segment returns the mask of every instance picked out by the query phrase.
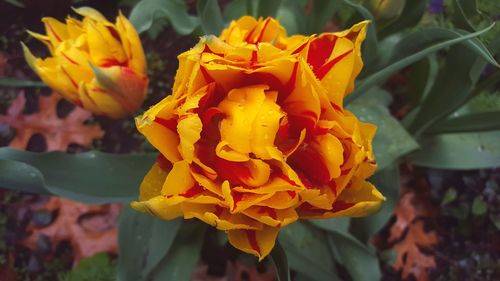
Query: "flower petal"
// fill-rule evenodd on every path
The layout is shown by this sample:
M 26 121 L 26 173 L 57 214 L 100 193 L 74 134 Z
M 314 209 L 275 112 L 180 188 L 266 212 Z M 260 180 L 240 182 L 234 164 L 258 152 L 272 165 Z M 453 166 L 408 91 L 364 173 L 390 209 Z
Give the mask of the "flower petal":
M 276 239 L 279 231 L 279 228 L 272 227 L 268 226 L 264 226 L 262 230 L 230 230 L 226 233 L 228 233 L 229 242 L 236 248 L 247 253 L 252 254 L 258 257 L 260 261 L 270 253 L 275 244 Z

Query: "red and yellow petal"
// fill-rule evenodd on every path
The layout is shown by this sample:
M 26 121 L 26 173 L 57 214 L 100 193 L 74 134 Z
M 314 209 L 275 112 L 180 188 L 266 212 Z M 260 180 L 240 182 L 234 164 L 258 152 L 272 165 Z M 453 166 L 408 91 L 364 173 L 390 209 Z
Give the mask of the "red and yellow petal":
M 258 257 L 260 261 L 270 253 L 275 244 L 276 239 L 280 228 L 265 226 L 260 230 L 230 230 L 226 233 L 228 233 L 229 242 L 236 248 L 242 251 L 247 253 L 252 254 Z

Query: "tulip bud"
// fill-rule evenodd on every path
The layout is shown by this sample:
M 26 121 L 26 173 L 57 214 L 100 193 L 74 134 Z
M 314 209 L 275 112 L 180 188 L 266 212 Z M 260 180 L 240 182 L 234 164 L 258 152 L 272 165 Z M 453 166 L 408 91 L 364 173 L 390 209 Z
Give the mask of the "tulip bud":
M 102 115 L 114 118 L 121 118 L 138 110 L 142 104 L 147 91 L 148 80 L 146 72 L 146 63 L 141 43 L 136 31 L 129 21 L 120 13 L 114 24 L 110 22 L 100 13 L 93 8 L 83 7 L 74 10 L 83 17 L 82 21 L 68 16 L 65 24 L 53 18 L 42 18 L 46 31 L 46 35 L 36 33 L 28 31 L 30 35 L 44 43 L 49 49 L 51 56 L 44 59 L 35 57 L 26 46 L 22 43 L 25 58 L 30 66 L 39 76 L 43 82 L 58 92 L 68 100 L 98 115 Z
M 405 5 L 406 0 L 372 0 L 371 3 L 372 9 L 373 7 L 374 14 L 377 19 L 392 19 L 398 17 L 401 13 Z

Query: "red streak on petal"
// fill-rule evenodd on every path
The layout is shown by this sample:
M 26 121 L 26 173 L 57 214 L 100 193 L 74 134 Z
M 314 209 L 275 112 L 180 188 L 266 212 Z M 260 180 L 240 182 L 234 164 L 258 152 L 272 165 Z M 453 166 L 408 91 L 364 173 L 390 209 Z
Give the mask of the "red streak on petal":
M 62 40 L 59 36 L 55 31 L 49 22 L 46 23 L 50 31 L 55 37 L 58 42 L 61 42 Z
M 261 206 L 258 211 L 259 214 L 262 214 L 267 213 L 272 219 L 277 220 L 277 214 L 275 209 L 265 206 Z
M 169 129 L 174 132 L 178 131 L 177 130 L 177 127 L 178 117 L 171 118 L 167 120 L 159 117 L 155 117 L 154 122 L 155 122 Z
M 215 209 L 214 213 L 219 219 L 223 211 L 223 208 L 218 205 L 215 205 Z
M 205 53 L 209 53 L 217 55 L 221 57 L 224 57 L 224 54 L 222 53 L 216 53 L 211 50 L 208 45 L 209 44 L 205 44 L 205 46 L 203 52 Z
M 322 80 L 326 75 L 333 67 L 333 66 L 339 62 L 345 57 L 352 52 L 352 49 L 336 57 L 318 69 L 316 70 L 314 70 L 314 72 L 319 80 Z
M 256 238 L 256 234 L 255 230 L 246 230 L 247 237 L 250 245 L 252 249 L 256 251 L 260 256 L 261 252 L 261 251 L 258 243 Z
M 257 23 L 251 30 L 247 36 L 246 35 L 245 41 L 248 43 L 253 43 L 255 42 L 251 42 L 249 41 L 253 35 L 253 34 L 255 31 L 258 25 Z
M 328 185 L 332 191 L 335 195 L 336 197 L 337 193 L 337 185 L 335 181 L 333 181 L 328 184 Z
M 290 196 L 291 198 L 295 198 L 297 194 L 295 191 L 287 191 L 287 192 Z
M 78 89 L 78 85 L 77 84 L 69 74 L 64 67 L 61 66 L 61 68 L 63 72 L 67 77 L 75 88 Z
M 343 176 L 348 174 L 349 173 L 351 169 L 347 169 L 345 170 L 341 170 L 341 171 L 340 175 Z
M 307 46 L 308 42 L 307 41 L 304 43 L 295 50 L 291 53 L 293 54 L 295 54 L 299 53 Z
M 172 169 L 173 166 L 172 163 L 161 154 L 157 157 L 156 161 L 160 168 L 165 171 L 168 172 Z
M 198 109 L 199 107 L 199 111 L 204 111 L 206 106 L 207 106 L 207 103 L 214 97 L 216 88 L 216 83 L 211 83 L 207 85 L 207 90 L 205 95 L 200 99 Z
M 300 185 L 295 182 L 292 180 L 287 176 L 283 174 L 279 174 L 281 175 L 278 175 L 278 177 L 284 180 L 293 186 L 299 187 Z M 294 197 L 293 195 L 292 197 Z
M 314 188 L 314 187 L 310 180 L 307 178 L 306 177 L 303 173 L 299 172 L 297 173 L 299 177 L 299 178 L 302 182 L 303 183 L 305 188 L 310 189 Z
M 68 56 L 63 52 L 60 53 L 71 63 L 75 65 L 79 65 L 79 64 Z
M 297 168 L 296 170 L 301 170 L 308 178 L 318 182 L 322 184 L 327 184 L 330 180 L 330 174 L 327 166 L 321 155 L 317 151 L 306 146 L 303 145 L 289 157 L 292 167 Z
M 315 71 L 325 64 L 326 61 L 330 56 L 336 44 L 337 38 L 336 36 L 323 36 L 312 41 L 309 48 L 308 53 L 307 60 L 308 64 L 312 66 L 313 71 Z
M 251 56 L 250 65 L 253 67 L 257 62 L 258 64 L 258 54 L 256 50 L 255 49 L 252 53 L 252 58 Z
M 337 212 L 342 211 L 346 209 L 350 208 L 356 204 L 354 203 L 350 203 L 343 201 L 336 201 L 332 204 L 332 208 L 331 211 L 333 212 Z
M 238 203 L 243 199 L 243 194 L 238 192 L 231 191 L 231 196 L 232 194 L 234 204 L 232 210 L 234 211 L 237 207 Z
M 225 114 L 222 111 L 222 110 L 216 107 L 210 107 L 202 113 L 202 118 L 201 118 L 203 126 L 204 127 L 208 125 L 212 120 L 213 118 L 218 117 L 224 117 Z
M 125 67 L 129 64 L 128 63 L 127 61 L 121 62 L 113 58 L 109 58 L 104 60 L 103 61 L 100 65 L 102 67 L 120 66 Z
M 284 141 L 288 138 L 289 134 L 290 125 L 287 118 L 285 117 L 281 119 L 280 125 L 278 131 L 276 134 L 276 142 L 280 143 L 280 142 Z
M 280 104 L 282 104 L 285 99 L 289 96 L 295 87 L 297 74 L 298 68 L 298 62 L 296 62 L 292 71 L 290 78 L 283 88 L 283 91 L 280 91 L 279 94 L 277 103 Z
M 352 41 L 359 33 L 360 32 L 352 32 L 347 35 L 344 37 Z
M 241 162 L 235 162 L 229 161 L 215 156 L 215 169 L 218 174 L 221 178 L 221 180 L 228 180 L 231 184 L 246 185 L 245 182 L 252 178 L 250 170 Z
M 200 67 L 200 70 L 203 76 L 206 81 L 206 83 L 211 83 L 215 81 L 210 75 L 207 70 L 203 67 Z
M 270 21 L 270 18 L 267 18 L 265 21 L 264 26 L 261 31 L 258 37 L 256 42 L 261 42 L 262 39 L 265 33 L 265 29 L 266 30 L 268 25 Z
M 336 104 L 332 102 L 331 101 L 331 105 L 333 108 L 335 110 L 342 113 L 343 111 L 341 107 Z
M 184 193 L 179 195 L 187 198 L 191 198 L 199 194 L 204 191 L 204 188 L 200 185 L 197 182 L 194 186 L 189 189 Z

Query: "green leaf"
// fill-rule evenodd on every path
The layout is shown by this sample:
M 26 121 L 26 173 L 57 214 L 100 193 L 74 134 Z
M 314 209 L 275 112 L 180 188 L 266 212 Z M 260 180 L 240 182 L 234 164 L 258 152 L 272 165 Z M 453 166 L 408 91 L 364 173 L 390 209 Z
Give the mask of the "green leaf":
M 418 166 L 442 169 L 455 169 L 459 170 L 482 169 L 500 166 L 500 130 L 488 132 L 474 133 L 446 134 L 433 136 L 423 138 L 420 142 L 421 149 L 410 156 L 413 163 Z
M 44 186 L 43 177 L 39 170 L 27 164 L 20 162 L 12 160 L 6 159 L 0 159 L 0 187 L 19 191 L 28 192 L 47 195 L 51 194 Z
M 335 232 L 347 232 L 350 224 L 351 218 L 334 218 L 330 219 L 313 219 L 307 220 L 315 226 L 324 230 Z
M 312 2 L 312 9 L 311 13 L 307 15 L 308 34 L 321 33 L 325 27 L 328 22 L 340 8 L 342 5 L 342 1 L 318 0 Z
M 470 20 L 473 16 L 480 14 L 479 10 L 477 8 L 477 0 L 453 0 L 452 3 L 455 12 L 452 15 L 451 20 L 454 25 L 458 28 L 473 32 L 475 30 L 474 26 Z
M 312 280 L 319 281 L 331 281 L 340 280 L 335 269 L 332 255 L 326 246 L 327 241 L 327 237 L 324 232 L 304 222 L 297 222 L 288 226 L 281 231 L 279 238 L 280 242 L 285 249 L 289 264 L 292 269 L 307 276 Z
M 187 13 L 187 8 L 184 1 L 180 0 L 141 0 L 132 10 L 129 17 L 131 22 L 139 33 L 146 31 L 152 26 L 154 21 L 159 18 L 164 18 L 168 19 L 175 31 L 180 34 L 184 35 L 192 33 L 199 24 L 199 18 L 192 16 Z
M 383 38 L 401 31 L 405 29 L 410 28 L 418 24 L 423 16 L 427 6 L 427 1 L 419 0 L 406 0 L 405 5 L 400 15 L 397 19 L 382 27 L 378 33 L 379 37 Z
M 487 211 L 488 210 L 488 206 L 484 200 L 482 196 L 483 195 L 479 195 L 475 197 L 471 208 L 472 214 L 478 216 L 484 215 Z
M 416 63 L 411 67 L 408 84 L 408 90 L 405 94 L 408 98 L 410 104 L 414 106 L 420 104 L 427 96 L 435 82 L 438 73 L 439 67 L 437 58 L 434 54 L 427 57 L 427 58 Z
M 152 216 L 138 212 L 127 206 L 123 210 L 119 222 L 119 231 L 118 236 L 119 256 L 117 270 L 118 281 L 132 281 L 149 280 L 151 274 L 153 270 L 167 254 L 171 247 L 182 220 L 164 221 Z
M 441 205 L 445 205 L 450 203 L 456 200 L 458 194 L 455 188 L 451 187 L 450 186 L 446 192 L 443 197 L 442 202 L 441 200 Z
M 287 257 L 285 252 L 278 240 L 275 245 L 273 249 L 270 254 L 271 261 L 272 261 L 276 269 L 277 274 L 277 281 L 291 281 L 290 276 L 290 271 L 289 269 Z
M 116 281 L 116 266 L 112 262 L 108 254 L 104 253 L 99 253 L 91 257 L 82 259 L 73 270 L 59 277 L 60 281 L 87 281 L 91 280 L 96 281 Z
M 219 35 L 223 28 L 224 28 L 224 24 L 223 19 L 219 5 L 217 0 L 198 0 L 197 3 L 197 8 L 198 14 L 200 18 L 201 23 L 201 27 L 205 35 Z
M 199 259 L 204 236 L 207 225 L 201 222 L 196 221 L 194 222 L 183 221 L 183 222 L 174 241 L 173 245 L 169 252 L 160 263 L 152 276 L 152 281 L 164 281 L 168 280 L 183 281 L 189 281 L 194 271 L 194 269 Z
M 223 11 L 224 19 L 227 21 L 235 20 L 246 14 L 251 14 L 247 9 L 247 0 L 232 0 L 234 1 L 230 1 L 224 8 Z
M 280 0 L 257 0 L 257 17 L 264 17 L 262 18 L 271 17 L 276 17 L 277 12 L 280 6 L 282 1 Z
M 25 80 L 21 80 L 19 79 L 2 77 L 1 79 L 0 77 L 0 86 L 9 87 L 49 87 L 43 83 L 44 82 Z
M 473 113 L 447 119 L 436 123 L 426 131 L 426 134 L 458 133 L 487 131 L 500 129 L 500 112 L 485 112 Z
M 307 24 L 305 16 L 304 9 L 305 1 L 291 0 L 283 0 L 282 4 L 279 8 L 277 12 L 276 17 L 280 23 L 286 30 L 289 35 L 298 34 L 305 34 L 307 31 Z
M 455 44 L 460 43 L 478 36 L 490 30 L 495 25 L 493 24 L 477 32 L 465 35 L 457 34 L 455 35 L 459 37 L 437 43 L 395 62 L 388 65 L 361 81 L 358 85 L 354 93 L 346 99 L 346 104 L 359 97 L 363 94 L 370 88 L 385 81 L 392 74 L 412 64 L 437 51 Z M 484 50 L 469 42 L 474 48 L 478 52 L 484 55 Z M 397 48 L 394 52 L 398 54 Z
M 373 145 L 379 171 L 389 166 L 401 157 L 418 148 L 418 145 L 408 132 L 405 129 L 390 113 L 386 107 L 382 102 L 385 98 L 386 100 L 391 97 L 387 92 L 377 88 L 373 88 L 367 95 L 360 98 L 349 104 L 347 108 L 353 112 L 361 121 L 374 124 L 378 127 L 377 132 L 373 141 Z
M 362 281 L 381 280 L 381 273 L 378 260 L 373 251 L 365 245 L 361 243 L 348 233 L 331 232 L 328 238 L 329 244 L 333 251 L 337 252 L 340 256 L 339 263 L 344 266 L 349 273 L 353 281 Z
M 476 54 L 463 46 L 456 46 L 448 52 L 446 63 L 446 67 L 444 71 L 440 71 L 433 88 L 421 105 L 419 110 L 409 128 L 409 131 L 418 136 L 423 133 L 436 122 L 444 118 L 464 104 L 470 97 L 473 88 L 479 77 L 480 73 L 477 69 L 463 66 L 465 65 L 473 65 L 478 59 Z
M 40 193 L 49 193 L 85 203 L 127 202 L 137 197 L 140 183 L 154 161 L 157 153 L 121 155 L 104 153 L 95 151 L 76 154 L 68 154 L 61 152 L 38 153 L 16 150 L 9 148 L 0 148 L 0 162 L 3 167 L 8 167 L 0 170 L 0 178 L 5 188 Z
M 369 179 L 386 198 L 381 209 L 378 213 L 372 215 L 364 218 L 355 218 L 351 219 L 351 224 L 350 228 L 351 232 L 359 239 L 366 242 L 373 235 L 381 230 L 390 220 L 399 198 L 400 186 L 400 178 L 399 169 L 397 164 L 394 164 L 382 170 L 379 171 Z
M 347 5 L 354 9 L 361 17 L 353 17 L 349 23 L 348 21 L 348 25 L 353 25 L 353 24 L 362 20 L 370 20 L 371 22 L 368 28 L 366 38 L 366 42 L 362 45 L 363 60 L 367 65 L 371 65 L 373 61 L 378 58 L 379 48 L 378 40 L 376 32 L 376 26 L 373 15 L 363 5 L 355 3 L 349 0 L 342 1 Z

